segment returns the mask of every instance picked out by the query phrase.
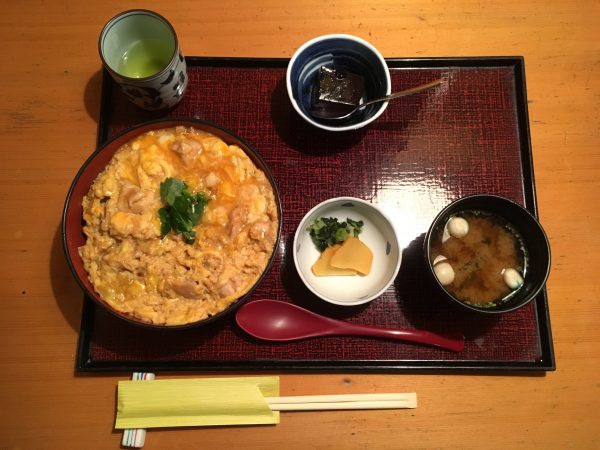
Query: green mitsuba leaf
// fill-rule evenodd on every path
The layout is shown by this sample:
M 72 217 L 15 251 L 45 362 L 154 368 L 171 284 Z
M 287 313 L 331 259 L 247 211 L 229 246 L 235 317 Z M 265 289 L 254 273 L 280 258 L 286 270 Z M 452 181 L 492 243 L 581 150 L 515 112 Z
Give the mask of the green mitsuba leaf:
M 169 211 L 165 208 L 164 207 L 159 209 L 158 213 L 161 221 L 161 236 L 165 237 L 166 233 L 167 235 L 172 228 L 171 223 Z
M 181 180 L 173 178 L 168 178 L 161 183 L 160 187 L 161 201 L 169 205 L 173 205 L 176 199 L 187 189 L 187 185 Z
M 193 228 L 199 223 L 208 200 L 203 192 L 194 194 L 188 191 L 187 186 L 182 180 L 172 178 L 168 178 L 160 184 L 161 201 L 167 204 L 159 209 L 158 213 L 161 221 L 161 234 L 164 238 L 170 231 L 181 232 L 186 243 L 191 244 L 195 241 L 196 234 Z

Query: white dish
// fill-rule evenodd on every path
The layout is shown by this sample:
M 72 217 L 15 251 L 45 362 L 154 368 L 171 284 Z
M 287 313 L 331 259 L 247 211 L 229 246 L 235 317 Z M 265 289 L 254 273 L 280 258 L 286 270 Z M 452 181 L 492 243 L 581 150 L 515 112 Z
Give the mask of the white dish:
M 402 252 L 398 242 L 397 233 L 394 225 L 387 215 L 380 207 L 361 199 L 350 197 L 338 197 L 322 202 L 310 210 L 301 221 L 296 231 L 293 246 L 293 257 L 296 268 L 300 277 L 309 290 L 322 299 L 331 303 L 348 306 L 360 305 L 371 301 L 383 294 L 394 281 L 400 268 Z M 362 220 L 364 224 L 359 238 L 373 251 L 373 263 L 369 275 L 341 276 L 315 276 L 311 269 L 320 254 L 309 233 L 308 228 L 317 219 L 322 217 L 335 217 L 341 222 L 349 218 L 357 221 Z

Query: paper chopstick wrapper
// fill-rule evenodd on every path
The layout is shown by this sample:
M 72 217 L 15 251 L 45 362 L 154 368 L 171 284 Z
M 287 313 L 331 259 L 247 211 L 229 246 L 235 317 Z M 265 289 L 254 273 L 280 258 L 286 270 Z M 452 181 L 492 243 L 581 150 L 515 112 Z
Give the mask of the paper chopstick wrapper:
M 146 434 L 146 429 L 135 428 L 133 429 L 124 429 L 123 434 L 121 445 L 124 447 L 142 448 L 144 446 Z M 155 379 L 155 373 L 135 372 L 132 375 L 132 380 L 137 381 L 146 381 Z
M 239 378 L 214 378 L 153 380 L 142 383 L 134 381 L 120 381 L 118 385 L 118 397 L 115 429 L 166 427 L 235 425 L 276 424 L 280 421 L 279 412 L 271 410 L 265 397 L 277 397 L 279 393 L 279 377 L 241 377 Z

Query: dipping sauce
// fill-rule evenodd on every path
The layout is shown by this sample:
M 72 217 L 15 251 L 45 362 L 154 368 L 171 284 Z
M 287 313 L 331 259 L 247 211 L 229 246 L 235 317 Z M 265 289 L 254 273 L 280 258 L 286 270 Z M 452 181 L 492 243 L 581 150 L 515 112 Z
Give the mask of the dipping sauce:
M 520 289 L 527 267 L 527 250 L 520 234 L 510 223 L 500 216 L 484 211 L 472 210 L 459 213 L 450 218 L 448 222 L 434 232 L 430 254 L 431 260 L 436 261 L 433 272 L 445 274 L 440 281 L 448 292 L 461 301 L 480 307 L 491 307 L 509 299 Z M 469 224 L 467 234 L 447 232 L 448 224 L 456 224 L 458 218 Z M 449 268 L 445 266 L 439 270 L 436 266 L 450 264 L 454 277 L 446 276 Z

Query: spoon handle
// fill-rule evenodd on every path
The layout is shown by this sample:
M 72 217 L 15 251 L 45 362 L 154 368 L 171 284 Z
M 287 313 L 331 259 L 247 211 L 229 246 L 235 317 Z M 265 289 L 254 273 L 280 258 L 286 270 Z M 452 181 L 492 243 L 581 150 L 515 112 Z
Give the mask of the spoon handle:
M 457 334 L 454 336 L 444 336 L 431 332 L 423 330 L 406 330 L 382 328 L 364 325 L 344 323 L 344 325 L 337 329 L 336 334 L 345 335 L 367 336 L 393 339 L 418 343 L 437 347 L 457 352 L 463 350 L 464 346 L 464 336 Z
M 387 101 L 397 98 L 410 95 L 430 88 L 441 84 L 445 79 L 441 78 L 431 82 L 394 93 L 388 95 L 384 97 L 379 98 L 368 101 L 359 105 L 355 110 L 365 107 L 371 104 L 380 102 Z

